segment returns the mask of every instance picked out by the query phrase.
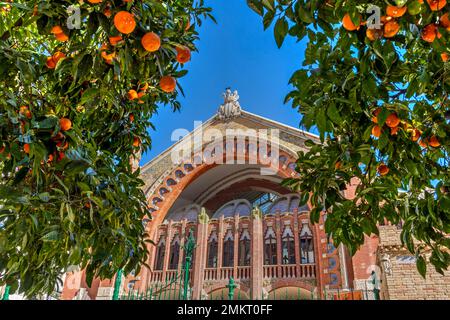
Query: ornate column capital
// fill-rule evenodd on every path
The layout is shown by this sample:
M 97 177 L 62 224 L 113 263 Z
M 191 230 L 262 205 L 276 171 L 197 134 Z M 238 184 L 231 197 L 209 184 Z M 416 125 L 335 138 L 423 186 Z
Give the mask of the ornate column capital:
M 200 224 L 208 224 L 210 219 L 207 213 L 206 214 L 206 209 L 203 207 L 202 206 L 198 219 Z

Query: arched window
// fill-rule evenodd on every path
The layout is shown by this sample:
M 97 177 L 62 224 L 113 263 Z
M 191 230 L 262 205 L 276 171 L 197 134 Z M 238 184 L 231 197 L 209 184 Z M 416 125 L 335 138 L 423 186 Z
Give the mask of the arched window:
M 277 263 L 277 242 L 275 233 L 271 225 L 267 229 L 264 241 L 264 248 L 265 264 L 268 265 L 276 265 Z
M 314 253 L 314 248 L 312 231 L 307 223 L 304 223 L 300 232 L 300 250 L 301 264 L 311 264 L 315 262 Z
M 286 224 L 282 237 L 282 264 L 294 264 L 296 263 L 295 258 L 295 244 L 294 235 L 290 226 Z
M 179 235 L 175 235 L 172 241 L 170 249 L 169 269 L 172 270 L 174 270 L 178 268 L 179 257 L 180 251 L 180 240 Z
M 160 239 L 157 246 L 156 250 L 155 263 L 154 269 L 157 270 L 163 270 L 164 259 L 165 255 L 165 248 L 166 240 L 165 242 L 165 237 L 163 234 Z
M 239 241 L 239 266 L 249 266 L 250 264 L 251 257 L 250 248 L 250 236 L 248 230 L 249 229 L 243 229 Z
M 217 266 L 218 252 L 218 246 L 217 235 L 216 231 L 213 231 L 210 236 L 209 240 L 208 241 L 208 252 L 207 256 L 208 258 L 207 263 L 207 267 L 210 268 L 216 268 Z
M 224 238 L 223 247 L 223 267 L 233 267 L 234 263 L 234 239 L 233 234 L 231 229 L 229 229 L 226 234 Z

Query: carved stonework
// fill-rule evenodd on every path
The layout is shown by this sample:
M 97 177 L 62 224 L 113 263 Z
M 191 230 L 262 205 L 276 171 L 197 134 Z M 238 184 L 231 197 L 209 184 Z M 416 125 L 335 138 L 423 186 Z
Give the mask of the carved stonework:
M 385 274 L 390 276 L 391 274 L 392 276 L 392 265 L 391 263 L 389 254 L 384 253 L 381 259 L 382 264 Z
M 262 213 L 259 207 L 255 207 L 254 209 L 253 207 L 252 214 L 252 218 L 255 219 L 261 219 L 262 217 Z
M 233 94 L 229 88 L 228 88 L 224 94 L 224 104 L 219 107 L 218 112 L 218 116 L 220 120 L 229 121 L 241 115 L 241 107 L 238 100 L 239 100 L 239 96 L 237 91 L 233 91 L 235 92 Z
M 201 209 L 200 215 L 199 213 L 198 219 L 201 224 L 207 224 L 209 221 L 210 220 L 208 214 L 207 216 L 206 210 L 203 206 Z

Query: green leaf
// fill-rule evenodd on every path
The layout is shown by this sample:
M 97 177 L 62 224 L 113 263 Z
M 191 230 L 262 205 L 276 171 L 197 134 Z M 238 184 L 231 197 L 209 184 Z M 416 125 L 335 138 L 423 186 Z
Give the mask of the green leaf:
M 288 32 L 288 23 L 285 18 L 278 19 L 275 25 L 274 32 L 275 38 L 278 48 L 282 48 L 281 47 Z

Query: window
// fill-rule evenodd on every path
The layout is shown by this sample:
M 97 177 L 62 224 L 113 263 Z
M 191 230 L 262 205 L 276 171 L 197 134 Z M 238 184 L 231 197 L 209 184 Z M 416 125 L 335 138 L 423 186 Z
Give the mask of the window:
M 264 193 L 252 202 L 252 205 L 253 207 L 258 206 L 261 210 L 261 211 L 265 213 L 272 204 L 274 202 L 278 199 L 278 196 L 274 194 L 266 193 Z
M 154 269 L 157 270 L 163 270 L 164 259 L 165 255 L 165 237 L 163 234 L 160 239 L 157 246 L 156 251 L 156 256 Z
M 207 256 L 208 258 L 207 263 L 207 267 L 210 268 L 215 268 L 217 267 L 218 247 L 217 235 L 216 231 L 213 231 L 210 236 L 210 237 L 208 241 L 208 249 L 207 247 L 208 252 Z
M 265 241 L 264 249 L 265 263 L 267 265 L 276 265 L 277 263 L 277 245 L 276 236 L 272 226 L 269 226 L 266 233 L 264 241 Z
M 288 225 L 287 225 L 284 230 L 282 237 L 282 264 L 294 264 L 296 263 L 295 258 L 295 244 L 294 235 L 290 226 Z
M 180 239 L 178 235 L 175 235 L 172 241 L 170 249 L 169 269 L 172 270 L 174 270 L 178 268 L 179 257 L 180 251 Z
M 300 250 L 301 264 L 310 264 L 314 263 L 314 249 L 313 238 L 312 233 L 308 224 L 304 223 L 300 232 Z
M 249 266 L 250 264 L 251 257 L 250 250 L 250 236 L 248 230 L 249 229 L 243 229 L 239 242 L 239 266 Z
M 229 229 L 226 234 L 224 238 L 223 249 L 223 267 L 233 267 L 234 263 L 234 239 L 231 228 Z

